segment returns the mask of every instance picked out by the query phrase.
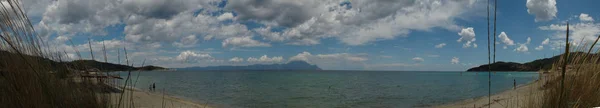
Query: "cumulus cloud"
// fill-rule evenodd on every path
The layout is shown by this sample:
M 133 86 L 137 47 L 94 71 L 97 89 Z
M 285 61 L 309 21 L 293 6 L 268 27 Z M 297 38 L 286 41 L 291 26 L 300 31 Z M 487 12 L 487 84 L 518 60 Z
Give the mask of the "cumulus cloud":
M 518 48 L 517 46 L 516 50 L 515 48 L 514 51 L 522 53 L 528 52 L 528 48 L 526 44 L 520 44 Z
M 468 48 L 472 46 L 472 41 L 473 43 L 476 39 L 475 36 L 476 36 L 474 31 L 472 27 L 467 27 L 469 28 L 464 28 L 457 34 L 460 36 L 462 36 L 456 41 L 459 42 L 464 42 L 462 41 L 466 42 L 463 44 L 463 48 Z M 477 46 L 476 44 L 473 46 Z
M 229 62 L 233 62 L 237 63 L 245 61 L 243 60 L 245 59 L 238 57 L 234 57 L 230 59 L 229 58 Z
M 526 45 L 529 45 L 531 41 L 531 38 L 529 37 L 527 38 L 525 43 L 521 43 L 520 42 L 519 47 L 516 48 L 512 51 L 515 51 L 521 53 L 526 53 L 530 50 L 528 50 L 528 46 Z
M 221 15 L 218 17 L 216 18 L 220 21 L 225 21 L 223 20 L 233 19 L 234 17 L 232 13 L 228 12 L 226 13 L 225 13 Z
M 442 48 L 447 44 L 445 43 L 441 43 L 437 45 L 435 45 L 435 48 Z
M 545 45 L 549 44 L 549 38 L 546 38 L 546 39 L 542 41 L 541 45 Z
M 500 41 L 501 42 L 506 45 L 512 45 L 510 46 L 515 45 L 513 40 L 511 40 L 505 32 L 501 32 L 499 36 L 498 34 L 498 37 Z
M 389 1 L 352 1 L 350 5 L 340 5 L 340 1 L 326 0 L 309 0 L 301 2 L 281 0 L 262 1 L 242 0 L 236 0 L 227 5 L 225 9 L 237 12 L 240 20 L 255 20 L 267 25 L 267 27 L 274 26 L 280 26 L 288 28 L 280 32 L 270 33 L 261 32 L 267 39 L 280 40 L 284 40 L 292 44 L 303 45 L 319 44 L 319 39 L 333 37 L 348 45 L 362 45 L 369 42 L 380 40 L 392 39 L 398 36 L 404 37 L 412 31 L 417 30 L 428 30 L 432 28 L 445 28 L 453 31 L 459 28 L 453 21 L 470 10 L 467 9 L 476 8 L 473 4 L 476 0 L 447 1 L 422 1 L 404 0 L 391 2 Z M 262 31 L 273 32 L 268 29 Z
M 541 45 L 537 47 L 536 46 L 535 50 L 543 50 L 545 48 Z
M 534 49 L 537 50 L 543 50 L 544 49 L 544 45 L 550 44 L 548 43 L 550 42 L 549 38 L 546 38 L 546 39 L 542 41 L 542 42 L 539 46 Z
M 283 61 L 283 57 L 279 56 L 269 58 L 267 55 L 264 55 L 259 58 L 249 57 L 246 61 L 250 62 L 251 63 L 278 63 Z
M 583 39 L 583 43 L 589 43 L 593 42 L 597 38 L 596 36 L 600 35 L 600 23 L 588 22 L 580 22 L 578 23 L 570 24 L 570 39 L 572 39 L 573 43 L 582 41 Z M 550 24 L 552 25 L 544 26 L 540 26 L 539 29 L 544 30 L 550 31 L 554 31 L 557 33 L 551 37 L 557 39 L 562 39 L 566 38 L 564 33 L 566 30 L 566 24 Z
M 412 60 L 418 63 L 423 62 L 425 60 L 423 58 L 419 57 L 416 57 L 412 58 Z
M 451 64 L 458 64 L 460 62 L 458 57 L 453 57 L 451 60 Z
M 551 20 L 556 17 L 557 12 L 556 1 L 557 0 L 527 0 L 526 5 L 527 9 L 528 8 L 527 12 L 530 14 L 535 16 L 535 20 L 536 22 L 543 21 L 547 21 Z
M 224 47 L 229 47 L 227 46 L 234 47 L 270 47 L 271 45 L 267 43 L 260 42 L 252 39 L 250 36 L 245 36 L 247 37 L 233 37 L 225 39 L 222 43 L 223 48 Z
M 205 53 L 197 53 L 193 51 L 188 50 L 186 51 L 181 52 L 178 56 L 175 57 L 175 60 L 179 61 L 192 62 L 198 62 L 200 60 L 210 60 L 214 58 L 209 54 Z
M 590 16 L 588 15 L 590 14 L 581 13 L 579 16 L 579 20 L 582 21 L 594 21 L 594 19 Z
M 224 39 L 230 37 L 248 36 L 252 33 L 243 25 L 238 23 L 220 23 L 219 21 L 233 18 L 233 14 L 227 12 L 219 16 L 213 16 L 212 13 L 219 10 L 217 4 L 221 0 L 173 0 L 169 1 L 153 0 L 140 1 L 132 0 L 94 0 L 90 1 L 72 0 L 66 0 L 43 2 L 25 0 L 28 14 L 41 14 L 41 21 L 33 26 L 41 36 L 46 37 L 55 34 L 62 36 L 72 36 L 78 33 L 82 33 L 96 35 L 107 35 L 106 28 L 122 24 L 125 26 L 123 32 L 125 35 L 125 40 L 138 43 L 149 43 L 166 42 L 175 46 L 180 47 L 186 46 L 185 42 L 178 41 L 193 35 L 197 38 L 210 39 Z
M 181 38 L 179 42 L 175 42 L 174 41 L 173 46 L 180 47 L 191 47 L 195 45 L 198 41 L 198 40 L 195 35 L 191 35 Z

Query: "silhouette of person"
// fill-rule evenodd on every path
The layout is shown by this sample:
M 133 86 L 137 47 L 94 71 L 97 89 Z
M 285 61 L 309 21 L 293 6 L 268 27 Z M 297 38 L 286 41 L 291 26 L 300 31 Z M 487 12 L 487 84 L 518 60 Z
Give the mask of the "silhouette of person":
M 513 79 L 513 89 L 516 89 L 516 79 Z
M 155 83 L 153 83 L 152 86 L 153 91 L 155 91 L 156 85 L 155 87 Z

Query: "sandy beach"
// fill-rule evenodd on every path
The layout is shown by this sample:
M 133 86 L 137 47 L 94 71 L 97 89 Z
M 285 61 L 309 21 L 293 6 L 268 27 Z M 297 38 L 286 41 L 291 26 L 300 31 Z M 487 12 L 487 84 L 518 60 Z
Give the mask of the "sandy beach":
M 541 84 L 542 81 L 538 80 L 527 84 L 521 85 L 520 85 L 515 89 L 507 90 L 500 93 L 494 94 L 492 96 L 490 105 L 489 103 L 488 96 L 486 96 L 470 99 L 465 100 L 453 103 L 446 104 L 438 106 L 434 106 L 437 108 L 486 108 L 489 106 L 492 108 L 507 108 L 520 107 L 527 103 L 529 101 L 526 101 L 532 97 L 530 96 L 535 96 L 540 94 L 541 93 L 542 93 L 540 88 Z
M 179 98 L 172 96 L 164 95 L 158 91 L 156 92 L 141 91 L 141 90 L 127 88 L 126 91 L 127 93 L 123 94 L 123 98 L 120 100 L 122 100 L 120 104 L 121 107 L 125 107 L 127 106 L 135 108 L 211 108 L 209 105 L 202 103 Z M 109 97 L 111 102 L 110 103 L 114 106 L 118 106 L 119 104 L 118 100 L 119 100 L 121 93 L 110 93 Z M 133 101 L 130 101 L 130 97 L 133 97 Z M 131 95 L 132 93 L 133 91 L 133 95 Z

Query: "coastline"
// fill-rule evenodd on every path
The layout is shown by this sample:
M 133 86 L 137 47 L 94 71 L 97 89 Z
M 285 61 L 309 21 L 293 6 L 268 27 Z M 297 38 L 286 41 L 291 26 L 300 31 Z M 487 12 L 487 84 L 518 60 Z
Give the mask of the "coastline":
M 539 95 L 543 91 L 539 87 L 541 86 L 543 81 L 537 80 L 525 84 L 519 85 L 515 88 L 517 89 L 512 89 L 506 90 L 496 94 L 492 94 L 491 103 L 489 104 L 488 96 L 477 97 L 456 102 L 449 103 L 436 106 L 433 107 L 437 108 L 479 108 L 491 106 L 489 107 L 493 108 L 497 108 L 516 107 L 520 107 L 528 102 L 527 100 L 531 98 L 531 96 Z
M 194 101 L 180 98 L 166 94 L 161 94 L 163 93 L 157 92 L 144 91 L 134 88 L 127 87 L 125 91 L 121 100 L 120 106 L 127 107 L 133 107 L 137 108 L 141 107 L 146 108 L 162 107 L 169 108 L 213 108 L 209 105 Z M 113 106 L 119 106 L 119 101 L 121 93 L 112 92 L 114 93 L 108 93 L 109 103 Z M 118 90 L 122 90 L 122 87 L 118 87 Z M 133 97 L 133 101 L 130 101 L 130 97 Z M 132 94 L 133 91 L 133 96 Z

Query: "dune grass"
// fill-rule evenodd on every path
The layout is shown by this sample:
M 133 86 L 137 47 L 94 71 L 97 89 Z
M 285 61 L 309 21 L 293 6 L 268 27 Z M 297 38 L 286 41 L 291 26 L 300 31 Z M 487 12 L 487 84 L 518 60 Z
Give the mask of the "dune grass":
M 587 108 L 596 107 L 600 106 L 600 66 L 599 62 L 600 58 L 599 53 L 595 45 L 600 37 L 600 36 L 592 43 L 585 43 L 573 48 L 568 48 L 573 44 L 569 43 L 566 43 L 565 48 L 565 54 L 562 55 L 560 60 L 554 63 L 552 68 L 547 75 L 544 85 L 540 89 L 544 92 L 537 96 L 532 97 L 524 107 L 533 108 L 580 108 L 578 107 Z M 568 36 L 568 28 L 567 30 L 567 38 Z
M 53 63 L 50 59 L 63 59 L 56 53 L 50 53 L 47 43 L 41 42 L 42 38 L 36 34 L 29 20 L 22 10 L 20 1 L 15 0 L 1 1 L 0 14 L 0 28 L 1 32 L 0 37 L 0 50 L 4 52 L 0 56 L 0 103 L 2 107 L 13 108 L 22 108 L 26 107 L 31 108 L 66 107 L 95 108 L 108 107 L 106 99 L 99 95 L 93 85 L 89 82 L 84 80 L 77 82 L 70 78 L 67 78 L 70 72 L 65 66 Z
M 77 75 L 82 73 L 77 70 L 79 66 L 84 66 L 80 64 L 69 65 L 62 63 L 63 59 L 69 58 L 66 51 L 58 51 L 55 46 L 51 51 L 49 45 L 44 41 L 46 37 L 38 36 L 27 16 L 23 11 L 19 0 L 4 0 L 0 2 L 0 106 L 8 108 L 96 108 L 121 107 L 112 105 L 112 101 L 108 94 L 104 93 L 104 84 L 113 82 L 115 81 L 98 82 L 98 79 L 93 79 L 78 77 Z M 82 59 L 81 54 L 74 46 L 78 59 Z M 106 51 L 104 47 L 104 61 L 107 62 Z M 90 53 L 93 53 L 90 46 Z M 128 92 L 121 92 L 126 94 Z M 126 100 L 131 102 L 133 100 Z

